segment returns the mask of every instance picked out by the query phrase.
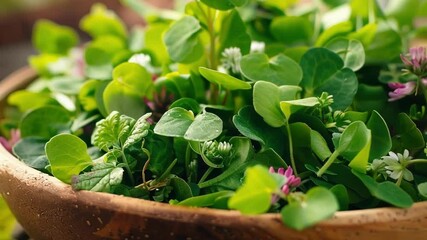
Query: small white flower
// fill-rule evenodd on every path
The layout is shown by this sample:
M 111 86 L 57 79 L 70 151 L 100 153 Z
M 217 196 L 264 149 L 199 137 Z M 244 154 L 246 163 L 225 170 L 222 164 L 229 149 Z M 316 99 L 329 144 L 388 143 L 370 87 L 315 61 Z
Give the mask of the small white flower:
M 408 163 L 412 158 L 413 157 L 409 156 L 409 151 L 405 148 L 403 155 L 400 153 L 389 152 L 389 155 L 382 158 L 385 163 L 388 166 L 385 166 L 386 172 L 389 176 L 391 178 L 396 180 L 402 177 L 403 174 L 403 179 L 407 180 L 408 181 L 413 181 L 414 178 L 413 175 L 407 168 Z
M 156 71 L 155 70 L 153 66 L 151 64 L 151 58 L 149 55 L 140 53 L 141 54 L 134 54 L 128 61 L 128 62 L 133 63 L 139 64 L 141 66 L 145 68 L 150 72 L 152 73 Z
M 265 43 L 263 42 L 253 41 L 251 42 L 250 51 L 252 53 L 264 53 L 265 49 Z
M 227 70 L 232 72 L 232 73 L 236 74 L 240 73 L 240 63 L 242 56 L 241 51 L 239 48 L 235 47 L 231 47 L 224 50 L 222 54 L 223 58 L 221 59 L 222 65 L 223 68 Z

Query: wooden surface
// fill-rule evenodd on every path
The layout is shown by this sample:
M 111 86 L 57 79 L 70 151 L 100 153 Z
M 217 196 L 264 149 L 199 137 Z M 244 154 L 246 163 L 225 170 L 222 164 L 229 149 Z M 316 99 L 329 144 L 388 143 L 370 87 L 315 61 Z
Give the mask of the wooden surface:
M 258 216 L 244 216 L 234 211 L 182 207 L 102 193 L 83 191 L 75 192 L 69 186 L 52 177 L 26 166 L 0 146 L 0 192 L 21 224 L 32 238 L 37 239 L 180 239 L 341 239 L 373 239 L 377 240 L 418 239 L 427 239 L 427 202 L 418 203 L 409 209 L 386 208 L 367 210 L 338 212 L 332 219 L 323 222 L 313 227 L 300 232 L 284 227 L 278 214 L 266 214 Z M 15 88 L 21 86 L 34 77 L 27 68 L 0 83 L 1 95 L 3 97 Z

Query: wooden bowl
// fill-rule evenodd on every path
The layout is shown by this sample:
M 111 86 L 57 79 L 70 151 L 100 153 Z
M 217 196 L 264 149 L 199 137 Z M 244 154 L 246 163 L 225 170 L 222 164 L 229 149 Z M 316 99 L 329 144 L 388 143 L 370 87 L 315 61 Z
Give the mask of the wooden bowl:
M 37 239 L 159 239 L 277 239 L 387 239 L 427 239 L 427 202 L 417 203 L 409 209 L 385 208 L 339 212 L 332 218 L 303 231 L 296 231 L 283 226 L 279 214 L 267 214 L 256 216 L 247 216 L 235 211 L 182 207 L 103 193 L 84 191 L 75 192 L 70 187 L 55 178 L 28 167 L 0 146 L 0 191 L 18 220 L 32 238 Z M 4 100 L 9 93 L 27 84 L 36 76 L 31 69 L 26 68 L 15 73 L 0 83 L 0 100 Z

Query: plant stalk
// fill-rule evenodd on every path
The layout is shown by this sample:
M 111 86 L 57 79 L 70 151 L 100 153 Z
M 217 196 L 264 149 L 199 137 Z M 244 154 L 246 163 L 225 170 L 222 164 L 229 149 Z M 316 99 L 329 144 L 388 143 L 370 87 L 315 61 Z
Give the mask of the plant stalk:
M 286 128 L 288 133 L 289 149 L 291 165 L 292 168 L 295 176 L 298 176 L 298 173 L 296 168 L 295 157 L 294 159 L 293 143 L 292 136 L 290 128 L 288 121 L 286 124 Z
M 133 186 L 135 185 L 135 181 L 131 170 L 129 166 L 129 164 L 125 155 L 124 151 L 122 150 L 121 149 L 121 153 L 123 160 L 123 161 L 125 164 L 125 168 L 128 173 L 131 183 L 132 187 Z
M 323 175 L 332 164 L 336 160 L 340 153 L 339 151 L 335 150 L 324 165 L 319 170 L 317 173 L 317 176 L 320 177 Z

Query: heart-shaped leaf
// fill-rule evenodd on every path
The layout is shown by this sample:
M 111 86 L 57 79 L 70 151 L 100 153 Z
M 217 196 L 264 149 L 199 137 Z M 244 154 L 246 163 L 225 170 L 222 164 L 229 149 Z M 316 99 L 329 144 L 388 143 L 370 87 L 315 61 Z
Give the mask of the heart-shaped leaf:
M 279 127 L 285 125 L 286 121 L 287 121 L 280 108 L 280 102 L 286 100 L 293 100 L 297 98 L 298 94 L 301 90 L 301 88 L 297 86 L 278 86 L 272 83 L 264 81 L 259 81 L 254 84 L 253 97 L 253 104 L 256 112 L 263 117 L 264 121 L 273 127 Z
M 304 74 L 301 84 L 305 91 L 305 97 L 316 96 L 320 96 L 322 92 L 326 92 L 334 96 L 334 103 L 330 106 L 334 109 L 339 109 L 344 110 L 351 104 L 358 88 L 358 81 L 354 72 L 347 68 L 343 68 L 344 64 L 341 58 L 333 52 L 324 48 L 313 48 L 306 53 L 301 60 L 301 64 Z
M 237 115 L 233 116 L 233 122 L 234 124 L 241 134 L 251 139 L 259 142 L 266 148 L 270 148 L 274 149 L 277 153 L 282 153 L 284 149 L 283 141 L 285 136 L 276 128 L 270 126 L 255 112 L 254 108 L 250 106 L 247 106 L 240 109 Z
M 154 131 L 155 133 L 160 135 L 172 137 L 183 137 L 185 133 L 194 120 L 194 116 L 193 112 L 192 112 L 180 107 L 175 107 L 165 112 L 163 116 L 155 126 Z
M 187 140 L 202 142 L 212 140 L 219 136 L 222 132 L 223 127 L 223 123 L 221 119 L 216 115 L 212 113 L 208 112 L 203 113 L 196 116 L 196 117 L 187 130 L 184 135 L 184 138 Z
M 87 152 L 87 146 L 85 142 L 76 136 L 69 134 L 60 134 L 50 139 L 46 144 L 45 151 L 50 164 L 52 174 L 57 178 L 62 181 L 66 183 L 70 183 L 72 176 L 77 175 L 86 168 L 91 165 L 92 165 L 92 161 L 90 157 Z
M 222 132 L 223 124 L 222 120 L 216 115 L 210 112 L 206 112 L 199 114 L 194 118 L 193 112 L 180 107 L 176 107 L 169 110 L 164 114 L 156 125 L 154 129 L 155 133 L 163 136 L 174 137 L 182 137 L 186 139 L 191 141 L 202 142 L 212 140 L 219 136 Z
M 145 68 L 137 64 L 126 62 L 116 67 L 113 72 L 113 81 L 110 82 L 105 89 L 103 95 L 103 101 L 107 112 L 117 111 L 121 113 L 137 119 L 145 113 L 145 105 L 141 104 L 143 97 L 151 98 L 151 92 L 153 85 L 150 74 L 146 70 Z
M 31 111 L 26 114 L 21 121 L 20 131 L 22 137 L 32 137 L 37 136 L 45 139 L 49 139 L 54 136 L 60 133 L 65 132 L 69 132 L 71 125 L 71 119 L 70 115 L 68 111 L 61 107 L 53 106 L 45 106 Z
M 393 140 L 400 148 L 404 149 L 413 150 L 420 149 L 425 147 L 425 141 L 421 132 L 414 123 L 409 116 L 405 113 L 400 113 L 398 116 L 396 130 L 396 134 L 393 138 Z
M 350 68 L 354 71 L 358 70 L 364 65 L 365 61 L 365 53 L 364 48 L 361 42 L 355 39 L 337 38 L 327 43 L 325 47 L 339 55 L 344 62 L 344 67 Z
M 33 34 L 33 38 L 32 40 L 34 45 L 40 52 L 45 53 L 57 54 L 66 55 L 71 48 L 75 46 L 78 42 L 78 36 L 76 32 L 70 27 L 62 26 L 48 20 L 40 20 L 35 24 Z
M 387 124 L 382 117 L 378 112 L 374 110 L 371 115 L 367 123 L 367 127 L 371 130 L 372 134 L 372 141 L 369 159 L 372 160 L 381 157 L 385 155 L 390 151 L 392 146 L 392 142 L 389 130 Z
M 282 54 L 280 54 L 270 59 L 266 54 L 260 53 L 254 53 L 247 55 L 243 56 L 241 60 L 241 71 L 244 76 L 245 77 L 254 82 L 262 80 L 270 82 L 275 84 L 279 86 L 284 85 L 299 85 L 302 78 L 302 72 L 301 68 L 295 61 L 288 57 Z
M 332 217 L 335 212 L 339 210 L 339 205 L 333 193 L 327 189 L 322 187 L 314 187 L 307 192 L 305 198 L 300 202 L 297 201 L 291 202 L 282 209 L 281 213 L 282 217 L 282 221 L 288 226 L 294 229 L 299 230 L 312 226 L 320 221 L 325 220 Z
M 348 126 L 344 131 L 341 136 L 339 140 L 339 145 L 337 149 L 343 157 L 352 162 L 348 165 L 352 168 L 364 173 L 367 168 L 371 143 L 371 132 L 362 121 L 355 121 Z
M 173 61 L 183 63 L 187 63 L 195 61 L 201 57 L 203 53 L 203 48 L 198 38 L 198 33 L 201 29 L 199 22 L 195 17 L 190 16 L 186 16 L 181 19 L 173 23 L 170 27 L 166 32 L 163 38 L 167 48 L 170 57 Z
M 229 200 L 228 205 L 230 209 L 236 209 L 245 214 L 258 214 L 266 212 L 270 208 L 272 196 L 279 188 L 279 183 L 275 179 L 268 171 L 265 167 L 257 165 L 253 167 L 250 167 L 246 170 L 244 183 Z
M 38 170 L 42 171 L 46 171 L 46 167 L 49 163 L 45 153 L 45 149 L 46 139 L 34 137 L 27 137 L 29 138 L 24 138 L 17 142 L 13 147 L 13 152 L 18 158 L 29 166 Z

